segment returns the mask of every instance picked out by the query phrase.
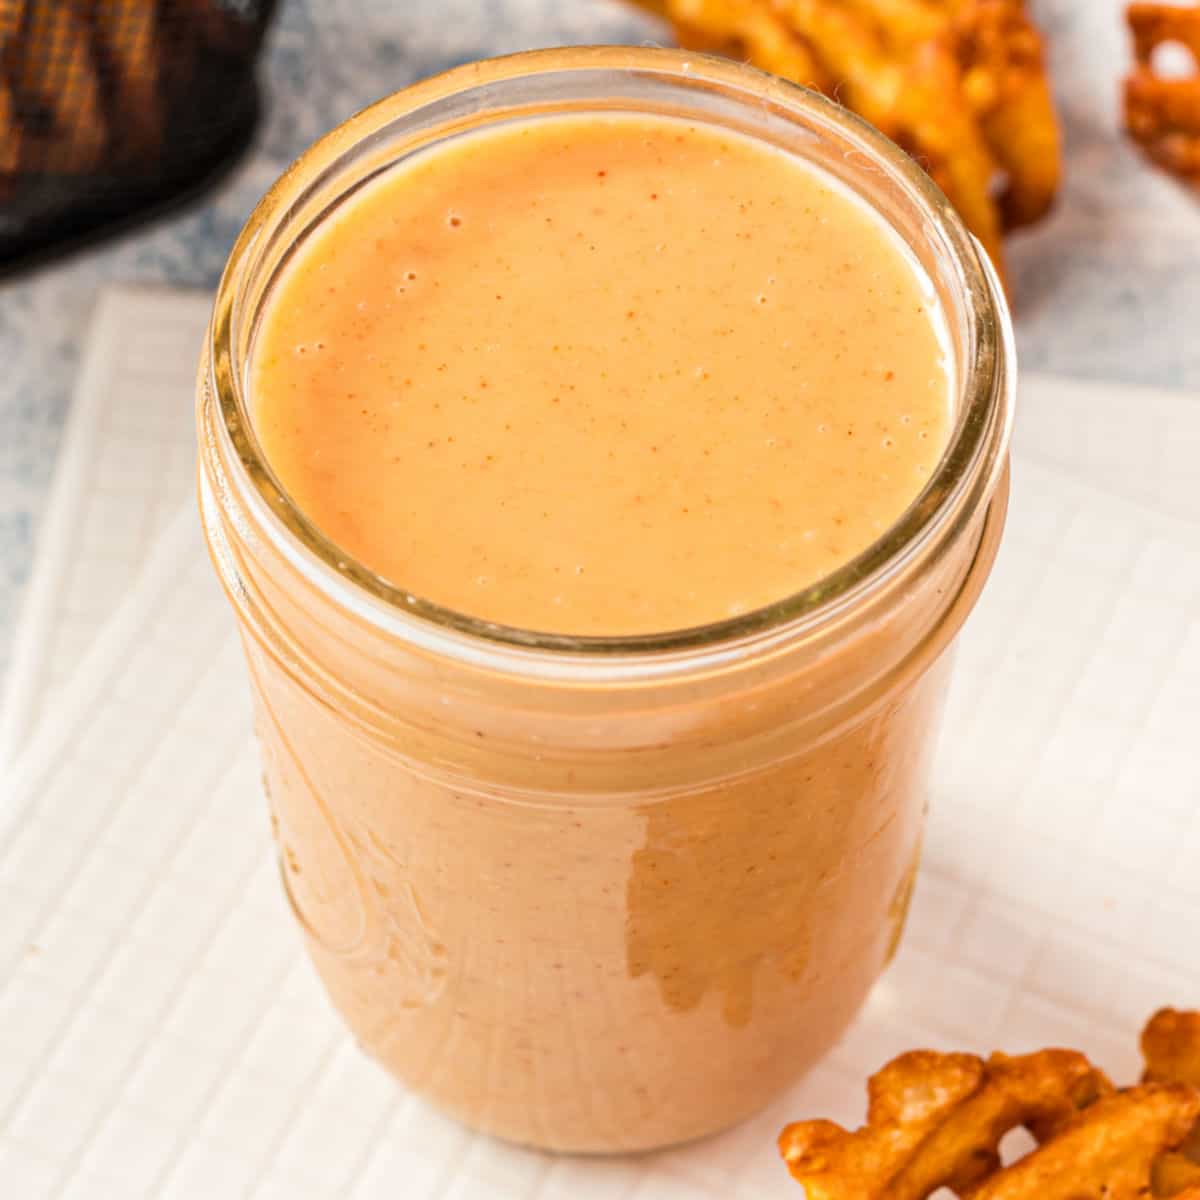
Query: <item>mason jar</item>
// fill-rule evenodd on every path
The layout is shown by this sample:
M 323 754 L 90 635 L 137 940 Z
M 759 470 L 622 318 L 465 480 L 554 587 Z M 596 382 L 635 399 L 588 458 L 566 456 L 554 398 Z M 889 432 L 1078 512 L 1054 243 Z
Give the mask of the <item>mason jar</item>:
M 814 94 L 732 63 L 674 51 L 612 47 L 542 51 L 461 67 L 375 104 L 318 142 L 274 185 L 238 238 L 217 294 L 199 377 L 200 506 L 214 564 L 235 611 L 245 649 L 283 885 L 329 998 L 363 1048 L 407 1087 L 472 1127 L 515 1141 L 568 1152 L 636 1151 L 703 1136 L 755 1112 L 801 1076 L 840 1037 L 898 944 L 918 867 L 930 767 L 955 638 L 989 574 L 1004 521 L 1014 370 L 1009 318 L 994 275 L 946 201 L 912 160 L 851 114 Z M 247 367 L 259 318 L 285 261 L 364 181 L 441 140 L 509 121 L 592 112 L 685 116 L 759 139 L 812 162 L 850 187 L 892 227 L 927 274 L 945 312 L 955 412 L 947 449 L 919 497 L 873 545 L 818 583 L 759 610 L 697 628 L 630 637 L 572 637 L 486 623 L 411 594 L 375 575 L 328 539 L 282 490 L 256 438 Z

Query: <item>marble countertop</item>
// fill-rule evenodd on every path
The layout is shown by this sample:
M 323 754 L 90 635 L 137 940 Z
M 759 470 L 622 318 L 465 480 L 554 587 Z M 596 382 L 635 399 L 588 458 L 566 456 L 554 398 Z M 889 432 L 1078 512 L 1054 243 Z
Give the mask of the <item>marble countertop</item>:
M 213 287 L 235 235 L 259 196 L 291 159 L 320 134 L 365 104 L 423 76 L 469 60 L 529 47 L 582 42 L 636 42 L 661 39 L 662 29 L 613 0 L 478 0 L 284 0 L 262 64 L 266 111 L 251 150 L 232 173 L 199 204 L 77 257 L 0 285 L 0 678 L 5 672 L 88 318 L 102 286 L 127 281 Z M 1068 177 L 1061 203 L 1051 218 L 1010 243 L 1019 350 L 1025 369 L 1192 390 L 1200 403 L 1200 198 L 1145 165 L 1119 133 L 1117 81 L 1128 58 L 1119 0 L 1030 0 L 1048 36 L 1067 139 Z M 191 396 L 163 396 L 163 403 L 191 404 Z

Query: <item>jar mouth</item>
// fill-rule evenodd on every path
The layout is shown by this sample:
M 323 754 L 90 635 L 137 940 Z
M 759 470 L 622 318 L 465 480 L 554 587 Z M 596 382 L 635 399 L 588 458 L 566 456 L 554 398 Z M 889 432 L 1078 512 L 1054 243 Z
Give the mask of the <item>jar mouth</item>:
M 824 626 L 888 585 L 943 544 L 989 499 L 1005 459 L 1012 418 L 1012 337 L 1008 311 L 993 268 L 942 193 L 917 164 L 875 128 L 817 93 L 728 60 L 674 50 L 614 46 L 532 51 L 459 67 L 381 100 L 319 140 L 292 165 L 257 206 L 236 242 L 216 294 L 208 351 L 212 405 L 203 436 L 216 442 L 233 487 L 263 533 L 307 580 L 353 614 L 395 635 L 429 645 L 538 651 L 584 659 L 637 657 L 724 648 Z M 681 115 L 718 124 L 734 122 L 752 136 L 793 137 L 792 150 L 826 137 L 844 158 L 846 174 L 866 174 L 886 183 L 894 203 L 919 217 L 923 234 L 939 251 L 957 300 L 959 350 L 955 421 L 946 448 L 921 493 L 875 542 L 828 575 L 763 607 L 706 624 L 646 634 L 581 636 L 498 624 L 437 604 L 381 577 L 336 544 L 295 504 L 273 471 L 254 431 L 245 382 L 251 339 L 265 294 L 289 248 L 349 192 L 409 155 L 441 140 L 488 124 L 562 112 L 615 111 Z M 350 164 L 357 170 L 348 188 L 344 179 Z

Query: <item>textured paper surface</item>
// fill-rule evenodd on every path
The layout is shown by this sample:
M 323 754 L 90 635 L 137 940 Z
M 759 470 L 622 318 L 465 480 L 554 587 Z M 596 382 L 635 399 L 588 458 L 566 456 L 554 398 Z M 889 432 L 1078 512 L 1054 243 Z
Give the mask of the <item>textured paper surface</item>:
M 1052 1042 L 1082 1046 L 1123 1080 L 1136 1070 L 1136 1029 L 1157 1004 L 1200 1004 L 1200 780 L 1194 745 L 1200 701 L 1200 503 L 1187 479 L 1200 439 L 1200 408 L 1192 398 L 1032 380 L 1023 390 L 1010 528 L 992 583 L 965 634 L 936 779 L 926 858 L 905 947 L 846 1041 L 800 1087 L 760 1118 L 704 1144 L 627 1162 L 560 1160 L 481 1139 L 427 1110 L 361 1057 L 324 1002 L 282 901 L 267 832 L 236 639 L 189 508 L 184 508 L 6 782 L 0 817 L 0 1195 L 68 1198 L 443 1200 L 460 1197 L 697 1200 L 799 1195 L 778 1163 L 773 1137 L 786 1119 L 814 1115 L 859 1120 L 865 1074 L 911 1045 L 1021 1051 Z
M 134 580 L 161 532 L 195 489 L 194 379 L 212 298 L 206 293 L 128 287 L 103 292 L 91 322 L 33 568 L 0 705 L 0 765 L 16 756 Z

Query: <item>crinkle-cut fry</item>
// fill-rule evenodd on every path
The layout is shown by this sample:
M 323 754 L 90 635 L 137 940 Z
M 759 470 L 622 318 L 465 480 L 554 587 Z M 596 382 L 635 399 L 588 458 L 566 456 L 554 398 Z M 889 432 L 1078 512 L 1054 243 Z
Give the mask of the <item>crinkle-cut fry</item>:
M 945 192 L 962 217 L 999 264 L 1002 252 L 999 225 L 989 190 L 995 167 L 975 121 L 965 106 L 947 103 L 962 82 L 956 61 L 939 41 L 924 42 L 906 65 L 889 53 L 881 37 L 849 11 L 823 0 L 776 0 L 791 25 L 812 44 L 836 85 L 836 98 L 869 120 L 916 158 Z
M 992 260 L 1003 279 L 1005 273 L 1001 219 L 991 191 L 995 165 L 980 127 L 965 107 L 946 106 L 945 98 L 958 84 L 961 72 L 949 52 L 938 43 L 930 43 L 920 50 L 902 90 L 895 125 L 890 135 L 919 162 L 936 182 Z
M 1200 1116 L 1200 1092 L 1184 1084 L 1145 1084 L 1098 1100 L 1078 1114 L 1065 1128 L 1020 1160 L 988 1177 L 969 1193 L 970 1200 L 1145 1200 L 1150 1195 L 1151 1175 L 1157 1158 L 1181 1145 Z
M 1146 1066 L 1143 1078 L 1146 1082 L 1181 1083 L 1200 1088 L 1200 1011 L 1182 1011 L 1163 1008 L 1151 1018 L 1141 1035 L 1141 1047 Z M 1153 1176 L 1154 1195 L 1164 1197 L 1186 1197 L 1192 1188 L 1200 1198 L 1200 1122 L 1176 1153 L 1164 1156 L 1156 1163 Z
M 1059 129 L 1045 67 L 1042 40 L 1025 11 L 1024 0 L 636 0 L 672 21 L 683 44 L 749 59 L 758 66 L 825 91 L 892 137 L 927 169 L 1003 273 L 1001 231 L 1039 218 L 1051 204 L 1062 180 Z
M 944 35 L 955 6 L 938 0 L 842 0 L 844 7 L 870 23 L 875 32 L 890 50 L 910 52 L 923 43 Z
M 1170 1082 L 1185 1083 L 1200 1089 L 1200 1011 L 1181 1011 L 1167 1008 L 1159 1011 L 1150 1020 L 1141 1034 L 1141 1048 L 1145 1064 L 1144 1081 L 1149 1082 Z
M 825 0 L 772 0 L 792 29 L 811 46 L 832 80 L 835 98 L 885 132 L 894 124 L 894 113 L 903 90 L 904 68 L 887 51 L 881 37 L 849 9 Z
M 963 89 L 980 121 L 985 140 L 1006 180 L 999 198 L 1006 229 L 1038 221 L 1050 208 L 1061 184 L 1062 160 L 1061 136 L 1046 68 L 1043 40 L 1026 15 L 1021 0 L 982 0 L 956 13 L 953 26 L 954 42 L 963 72 Z
M 894 1181 L 888 1195 L 921 1200 L 944 1185 L 962 1193 L 1000 1166 L 999 1145 L 1006 1133 L 1022 1125 L 1041 1138 L 1049 1137 L 1075 1117 L 1082 1107 L 1113 1091 L 1110 1083 L 1082 1054 L 1064 1050 L 1048 1050 L 1015 1058 L 997 1054 L 987 1061 L 984 1085 L 957 1109 L 923 1146 L 906 1169 Z
M 1161 79 L 1149 72 L 1138 72 L 1127 79 L 1125 89 L 1126 126 L 1152 159 L 1174 173 L 1200 182 L 1200 80 Z
M 1170 171 L 1200 184 L 1200 4 L 1183 7 L 1161 3 L 1133 3 L 1126 12 L 1133 37 L 1136 66 L 1125 82 L 1125 116 L 1127 129 L 1152 159 Z M 1156 72 L 1153 59 L 1157 48 L 1165 42 L 1177 43 L 1190 50 L 1199 74 L 1190 78 L 1164 78 Z
M 823 0 L 776 0 L 792 25 L 812 43 L 831 77 L 838 81 L 835 95 L 906 149 L 931 174 L 1003 275 L 1003 253 L 1000 217 L 991 190 L 997 167 L 977 118 L 963 99 L 963 75 L 948 38 L 924 40 L 906 62 L 890 53 L 881 36 L 854 19 L 853 13 Z
M 1195 1190 L 1196 1195 L 1200 1196 L 1200 1164 L 1187 1153 L 1171 1153 L 1163 1156 L 1155 1162 L 1151 1173 L 1152 1191 L 1154 1196 L 1175 1198 L 1187 1195 L 1191 1189 Z
M 1014 1058 L 996 1054 L 986 1063 L 973 1056 L 915 1052 L 895 1060 L 869 1081 L 868 1125 L 851 1134 L 828 1122 L 808 1122 L 789 1126 L 780 1137 L 780 1148 L 793 1176 L 804 1185 L 809 1200 L 923 1200 L 944 1185 L 964 1194 L 999 1167 L 999 1143 L 1010 1130 L 1023 1125 L 1045 1138 L 1072 1121 L 1082 1106 L 1112 1091 L 1107 1079 L 1079 1053 L 1051 1050 Z
M 1200 8 L 1194 5 L 1190 7 L 1175 4 L 1138 2 L 1130 4 L 1127 9 L 1127 18 L 1134 40 L 1135 56 L 1139 65 L 1150 66 L 1155 50 L 1165 42 L 1178 42 L 1189 49 L 1200 62 Z
M 749 60 L 762 69 L 793 81 L 822 90 L 829 83 L 805 44 L 781 17 L 769 0 L 664 0 L 663 4 L 653 6 L 664 9 L 676 24 L 681 43 L 689 48 L 722 53 L 730 57 Z
M 1000 229 L 1030 223 L 1046 213 L 1061 185 L 1061 136 L 1046 71 L 1042 38 L 1029 19 L 1020 0 L 848 0 L 850 7 L 870 17 L 880 31 L 888 53 L 905 52 L 913 63 L 903 89 L 909 131 L 898 139 L 917 157 L 941 161 L 940 170 L 930 170 L 971 228 L 1000 265 Z M 925 69 L 930 86 L 914 95 L 911 86 Z M 960 69 L 957 75 L 943 66 L 942 54 L 952 54 Z M 891 134 L 886 118 L 872 113 L 874 121 Z M 997 194 L 997 175 L 1003 184 Z
M 972 1055 L 915 1051 L 895 1059 L 869 1080 L 868 1122 L 853 1134 L 828 1121 L 799 1122 L 786 1127 L 779 1136 L 779 1148 L 793 1177 L 805 1187 L 806 1200 L 870 1200 L 887 1195 L 888 1182 L 938 1126 L 982 1085 L 984 1073 L 983 1061 Z

